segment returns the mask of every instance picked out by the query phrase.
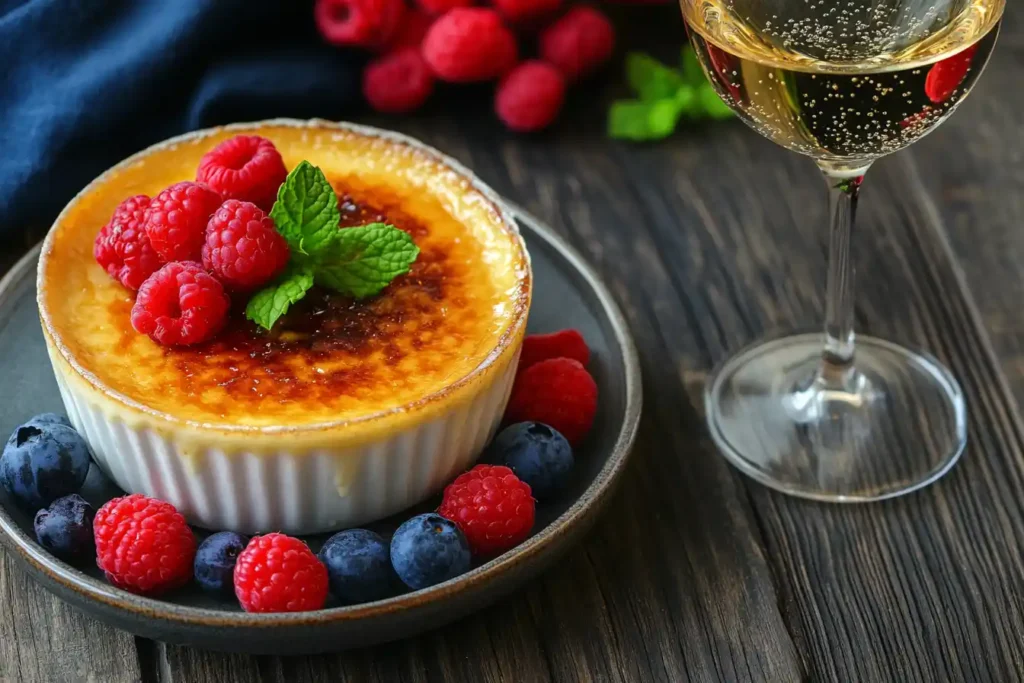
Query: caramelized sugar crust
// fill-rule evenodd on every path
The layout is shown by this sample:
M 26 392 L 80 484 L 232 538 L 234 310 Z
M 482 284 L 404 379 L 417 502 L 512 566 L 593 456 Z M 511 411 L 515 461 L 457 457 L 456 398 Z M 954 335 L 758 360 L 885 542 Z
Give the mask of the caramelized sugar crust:
M 480 367 L 523 313 L 529 298 L 528 270 L 519 239 L 508 230 L 495 208 L 463 179 L 428 154 L 405 145 L 340 130 L 281 126 L 252 131 L 274 140 L 290 169 L 304 158 L 323 169 L 338 194 L 343 227 L 385 221 L 409 233 L 422 251 L 409 274 L 399 277 L 378 296 L 360 302 L 316 287 L 267 333 L 243 318 L 244 298 L 235 303 L 227 329 L 211 342 L 188 348 L 164 348 L 132 330 L 129 319 L 133 297 L 93 262 L 92 239 L 122 198 L 142 192 L 152 195 L 170 183 L 192 177 L 200 156 L 218 141 L 239 131 L 224 132 L 161 149 L 102 179 L 63 213 L 45 249 L 41 274 L 43 315 L 62 354 L 93 376 L 93 383 L 150 409 L 184 420 L 225 425 L 260 426 L 316 424 L 359 418 L 407 405 L 442 391 Z

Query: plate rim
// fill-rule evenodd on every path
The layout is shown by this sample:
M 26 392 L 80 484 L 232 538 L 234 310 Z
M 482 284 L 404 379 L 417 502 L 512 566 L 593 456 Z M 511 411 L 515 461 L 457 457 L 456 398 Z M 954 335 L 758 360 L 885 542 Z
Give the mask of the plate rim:
M 625 415 L 608 458 L 591 483 L 569 507 L 538 533 L 514 549 L 448 581 L 423 589 L 372 602 L 332 607 L 308 612 L 258 614 L 184 605 L 150 597 L 136 595 L 107 584 L 46 552 L 17 524 L 4 507 L 0 505 L 0 542 L 38 573 L 64 590 L 76 593 L 83 602 L 114 609 L 184 627 L 264 628 L 330 625 L 339 622 L 350 622 L 437 604 L 453 596 L 482 589 L 492 580 L 526 562 L 539 560 L 559 549 L 558 539 L 580 527 L 586 528 L 603 508 L 619 481 L 633 449 L 642 411 L 642 380 L 638 353 L 625 318 L 608 289 L 578 251 L 531 214 L 514 203 L 501 198 L 508 210 L 566 260 L 591 289 L 608 320 L 617 346 L 622 351 L 625 383 Z M 29 276 L 43 246 L 41 241 L 14 264 L 0 280 L 0 306 L 4 305 L 16 286 Z

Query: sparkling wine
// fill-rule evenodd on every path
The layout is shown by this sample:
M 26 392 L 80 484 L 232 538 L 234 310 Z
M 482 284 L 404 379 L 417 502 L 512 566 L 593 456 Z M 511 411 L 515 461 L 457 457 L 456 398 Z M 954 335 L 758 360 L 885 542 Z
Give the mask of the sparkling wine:
M 680 0 L 690 37 L 706 74 L 726 103 L 757 131 L 786 148 L 826 161 L 866 162 L 901 149 L 930 132 L 950 114 L 971 90 L 991 54 L 1006 0 Z

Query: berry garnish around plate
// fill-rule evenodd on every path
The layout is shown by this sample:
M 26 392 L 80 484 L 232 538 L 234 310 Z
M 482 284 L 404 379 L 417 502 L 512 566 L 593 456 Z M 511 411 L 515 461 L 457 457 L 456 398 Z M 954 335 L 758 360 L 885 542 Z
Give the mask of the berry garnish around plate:
M 393 580 L 394 574 L 392 569 L 388 542 L 380 534 L 364 529 L 349 529 L 333 535 L 325 542 L 318 556 L 327 568 L 331 592 L 338 598 L 347 603 L 362 603 L 383 599 L 395 593 Z
M 195 538 L 185 519 L 172 504 L 138 494 L 111 499 L 97 511 L 93 524 L 96 547 L 97 564 L 112 584 L 134 593 L 146 595 L 158 595 L 186 584 L 193 577 L 193 562 L 196 550 Z
M 518 373 L 506 412 L 506 421 L 510 423 L 532 421 L 548 424 L 562 434 L 574 446 L 578 446 L 592 427 L 597 409 L 598 390 L 594 379 L 579 361 L 568 358 L 553 358 L 533 364 Z
M 78 562 L 93 557 L 94 545 L 93 522 L 95 511 L 91 505 L 76 493 L 59 498 L 45 508 L 39 510 L 34 517 L 34 529 L 36 537 L 41 546 L 56 556 L 70 562 Z
M 446 487 L 438 513 L 456 524 L 465 536 L 473 555 L 477 557 L 490 557 L 511 549 L 527 538 L 533 526 L 535 518 L 535 502 L 529 486 L 522 481 L 508 467 L 482 464 L 461 475 Z
M 435 513 L 427 513 L 413 517 L 402 524 L 392 537 L 390 548 L 392 564 L 399 578 L 410 588 L 417 590 L 429 587 L 456 577 L 468 571 L 472 561 L 469 544 L 464 534 L 455 523 Z
M 235 593 L 243 609 L 248 612 L 287 612 L 308 611 L 322 608 L 328 596 L 328 576 L 327 569 L 303 541 L 280 533 L 271 533 L 261 536 L 253 537 L 238 558 L 233 575 Z
M 525 337 L 519 359 L 518 370 L 520 372 L 542 361 L 557 358 L 567 358 L 575 360 L 586 367 L 590 360 L 590 350 L 581 333 L 574 329 L 566 329 L 550 333 L 542 334 L 532 334 Z
M 197 548 L 193 566 L 196 583 L 206 591 L 211 593 L 234 596 L 233 576 L 238 557 L 247 546 L 249 539 L 237 533 L 229 531 L 221 531 L 208 536 Z
M 75 430 L 54 416 L 50 414 L 32 419 L 15 429 L 8 440 L 0 457 L 0 482 L 16 501 L 27 510 L 34 511 L 46 506 L 59 498 L 79 491 L 87 475 L 91 459 L 87 444 Z
M 538 502 L 548 501 L 556 497 L 563 491 L 569 480 L 574 463 L 572 447 L 562 434 L 550 426 L 537 422 L 523 422 L 509 426 L 497 435 L 483 457 L 486 462 L 507 466 L 527 485 Z

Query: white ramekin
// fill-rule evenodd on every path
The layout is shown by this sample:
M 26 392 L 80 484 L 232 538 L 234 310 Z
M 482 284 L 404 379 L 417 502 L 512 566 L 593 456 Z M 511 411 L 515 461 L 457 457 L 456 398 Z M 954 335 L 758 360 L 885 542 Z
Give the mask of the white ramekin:
M 43 275 L 51 238 L 44 243 L 39 268 L 39 302 L 44 335 L 67 415 L 92 448 L 97 465 L 126 492 L 146 494 L 174 504 L 195 526 L 254 534 L 272 531 L 307 534 L 351 527 L 389 516 L 426 499 L 476 459 L 498 427 L 510 393 L 526 323 L 532 279 L 528 256 L 512 217 L 496 194 L 458 163 L 409 137 L 372 128 L 319 121 L 280 120 L 227 127 L 247 131 L 260 125 L 331 127 L 386 139 L 415 148 L 431 156 L 465 179 L 507 226 L 522 251 L 522 292 L 512 324 L 478 368 L 443 391 L 412 404 L 352 421 L 294 427 L 236 427 L 188 422 L 152 409 L 106 387 L 86 368 L 82 367 L 59 339 L 45 306 Z M 142 154 L 211 132 L 199 131 L 157 145 Z M 135 156 L 111 170 L 130 164 Z

